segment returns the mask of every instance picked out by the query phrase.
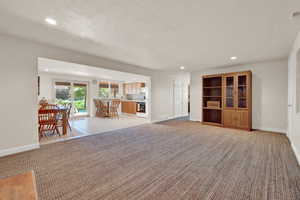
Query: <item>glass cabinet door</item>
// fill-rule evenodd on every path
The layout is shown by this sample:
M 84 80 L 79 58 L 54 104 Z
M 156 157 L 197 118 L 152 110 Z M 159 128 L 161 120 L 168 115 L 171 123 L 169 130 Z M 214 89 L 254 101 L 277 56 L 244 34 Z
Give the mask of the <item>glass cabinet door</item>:
M 248 93 L 247 93 L 249 85 L 248 77 L 246 74 L 241 74 L 237 76 L 237 83 L 238 81 L 237 88 L 237 104 L 238 108 L 248 108 Z
M 232 74 L 232 76 L 225 76 L 224 79 L 224 95 L 225 93 L 224 102 L 224 108 L 234 108 L 235 96 L 235 91 L 234 93 L 235 88 L 234 87 L 235 78 Z

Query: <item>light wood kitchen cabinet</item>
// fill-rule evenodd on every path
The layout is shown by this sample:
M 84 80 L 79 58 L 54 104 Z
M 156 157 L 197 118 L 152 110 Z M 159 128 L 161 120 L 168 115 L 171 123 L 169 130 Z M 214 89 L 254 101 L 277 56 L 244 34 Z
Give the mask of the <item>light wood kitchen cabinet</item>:
M 136 114 L 136 102 L 134 101 L 122 101 L 121 105 L 122 109 L 122 113 Z
M 136 83 L 126 83 L 123 85 L 124 89 L 124 94 L 139 94 L 141 92 L 141 88 L 145 87 L 145 83 L 138 82 Z

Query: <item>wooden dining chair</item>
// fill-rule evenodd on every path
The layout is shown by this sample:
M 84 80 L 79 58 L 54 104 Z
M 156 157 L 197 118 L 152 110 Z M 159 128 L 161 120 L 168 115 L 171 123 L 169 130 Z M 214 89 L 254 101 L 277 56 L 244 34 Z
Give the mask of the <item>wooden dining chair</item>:
M 109 116 L 113 118 L 117 118 L 119 119 L 118 109 L 120 105 L 121 101 L 119 99 L 115 99 L 114 101 L 113 99 L 109 108 Z
M 65 105 L 66 111 L 65 110 L 66 114 L 66 120 L 65 118 L 68 127 L 70 130 L 71 132 L 72 130 L 70 123 L 70 120 L 71 112 L 73 105 L 72 107 L 72 103 L 68 103 Z M 63 127 L 63 119 L 64 121 L 63 114 L 61 113 L 59 113 L 58 118 L 57 126 L 59 127 Z
M 103 117 L 109 116 L 109 106 L 104 104 L 103 101 L 99 100 L 99 103 L 101 115 Z
M 59 107 L 55 104 L 45 104 L 41 105 L 40 109 L 46 110 L 57 109 L 58 111 Z
M 100 102 L 99 101 L 101 100 L 97 99 L 93 99 L 96 109 L 96 117 L 101 117 L 101 109 Z
M 52 132 L 52 134 L 55 134 L 55 132 L 60 135 L 57 125 L 57 116 L 59 111 L 56 109 L 39 109 L 38 113 L 39 131 L 39 139 L 40 139 L 44 136 L 48 136 L 44 134 L 47 132 Z
M 72 103 L 69 103 L 66 105 L 67 109 L 67 123 L 70 130 L 71 132 L 72 130 L 70 123 L 70 120 L 69 122 L 70 118 L 73 105 Z

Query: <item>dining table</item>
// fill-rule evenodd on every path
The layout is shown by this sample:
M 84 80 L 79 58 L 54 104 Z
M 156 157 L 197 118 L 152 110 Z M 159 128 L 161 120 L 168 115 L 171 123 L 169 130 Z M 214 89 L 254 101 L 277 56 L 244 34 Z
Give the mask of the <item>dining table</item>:
M 109 117 L 110 110 L 110 106 L 112 103 L 112 99 L 103 99 L 101 100 L 104 104 L 105 105 L 107 106 L 107 113 L 105 113 L 105 117 Z

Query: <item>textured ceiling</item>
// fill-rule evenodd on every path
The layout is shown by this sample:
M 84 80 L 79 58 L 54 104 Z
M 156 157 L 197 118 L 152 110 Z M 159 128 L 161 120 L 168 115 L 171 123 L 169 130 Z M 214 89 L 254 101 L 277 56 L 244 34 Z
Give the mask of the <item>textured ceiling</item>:
M 223 66 L 282 58 L 287 57 L 300 26 L 300 19 L 290 20 L 289 17 L 292 11 L 300 10 L 300 0 L 228 0 L 224 1 L 216 0 L 166 0 L 162 1 L 136 0 L 125 1 L 121 0 L 53 0 L 49 1 L 33 0 L 22 1 L 18 0 L 0 0 L 0 31 L 6 33 L 15 35 L 99 56 L 110 58 L 132 64 L 155 69 L 171 69 L 179 70 L 179 66 L 184 65 L 187 70 L 199 70 L 205 68 Z M 44 23 L 45 17 L 51 17 L 57 20 L 58 24 L 55 28 Z M 237 60 L 232 62 L 229 58 L 237 55 Z

